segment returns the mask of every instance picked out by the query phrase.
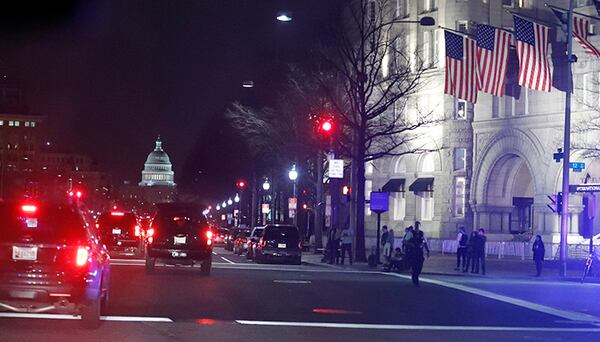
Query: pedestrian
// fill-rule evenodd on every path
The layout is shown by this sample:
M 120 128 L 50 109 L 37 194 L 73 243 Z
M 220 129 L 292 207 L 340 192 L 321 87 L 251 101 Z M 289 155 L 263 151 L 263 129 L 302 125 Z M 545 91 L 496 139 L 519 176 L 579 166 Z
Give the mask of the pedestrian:
M 413 232 L 414 230 L 413 226 L 408 226 L 410 227 L 405 228 L 405 232 L 403 237 L 402 240 L 402 249 L 405 255 L 408 254 L 408 249 L 410 248 L 409 243 L 413 236 Z
M 338 264 L 340 263 L 340 259 L 341 235 L 342 232 L 340 228 L 336 228 L 335 230 L 334 241 L 334 249 L 335 263 Z
M 541 276 L 542 266 L 545 256 L 545 248 L 544 244 L 540 235 L 536 235 L 536 236 L 532 249 L 533 255 L 533 259 L 535 263 L 536 269 L 536 277 L 537 277 Z
M 423 249 L 426 249 L 427 253 L 427 257 L 429 257 L 430 253 L 424 234 L 419 228 L 420 225 L 416 224 L 414 231 L 411 238 L 407 244 L 407 249 L 409 254 L 407 256 L 409 264 L 411 268 L 412 277 L 412 281 L 415 287 L 419 287 L 419 276 L 422 271 L 423 266 L 425 258 L 424 257 Z
M 335 230 L 331 227 L 328 232 L 327 236 L 326 255 L 323 259 L 327 262 L 331 264 L 333 264 L 335 256 L 335 246 L 334 248 L 335 240 Z
M 478 235 L 477 231 L 472 231 L 468 240 L 467 245 L 467 260 L 466 264 L 463 268 L 463 273 L 465 273 L 469 272 L 469 268 L 471 268 L 470 272 L 474 272 L 475 261 L 476 257 L 475 245 L 477 244 L 476 240 L 478 239 L 477 236 Z
M 385 253 L 386 257 L 389 259 L 391 256 L 394 249 L 395 241 L 395 237 L 393 229 L 389 229 L 386 246 L 387 248 L 387 253 Z
M 464 227 L 460 227 L 458 232 L 456 242 L 457 240 L 457 261 L 455 270 L 458 271 L 466 267 L 466 259 L 467 249 L 468 237 L 465 232 Z M 460 264 L 462 260 L 462 265 Z
M 342 229 L 341 236 L 341 264 L 343 265 L 344 263 L 346 252 L 348 253 L 350 266 L 351 264 L 352 266 L 353 262 L 352 249 L 353 235 L 352 231 L 347 225 L 343 231 Z
M 380 259 L 379 262 L 382 263 L 385 261 L 385 257 L 384 259 L 385 254 L 384 249 L 385 251 L 385 246 L 388 240 L 388 234 L 389 234 L 387 225 L 384 225 L 382 228 L 382 234 L 380 238 L 380 244 L 382 252 L 379 256 Z
M 483 228 L 479 228 L 475 241 L 475 257 L 476 257 L 475 261 L 474 270 L 472 273 L 478 274 L 480 265 L 481 267 L 482 275 L 486 275 L 485 264 L 485 247 L 487 238 L 485 235 L 485 231 Z

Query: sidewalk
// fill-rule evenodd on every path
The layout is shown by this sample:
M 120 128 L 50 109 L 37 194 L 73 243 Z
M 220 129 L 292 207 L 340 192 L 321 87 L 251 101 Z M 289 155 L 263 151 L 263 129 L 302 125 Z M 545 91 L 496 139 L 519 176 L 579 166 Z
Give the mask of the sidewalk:
M 487 278 L 543 280 L 580 282 L 584 265 L 584 260 L 577 260 L 569 261 L 567 269 L 567 278 L 560 278 L 558 275 L 559 264 L 557 260 L 549 260 L 545 261 L 541 277 L 535 277 L 535 266 L 533 260 L 523 260 L 517 257 L 513 258 L 507 257 L 500 259 L 493 257 L 486 258 L 486 275 L 466 273 L 453 270 L 456 266 L 456 256 L 447 254 L 443 255 L 439 253 L 432 253 L 430 258 L 425 260 L 423 271 L 422 275 L 437 275 L 461 277 L 483 277 Z M 336 265 L 321 262 L 323 255 L 312 252 L 304 252 L 302 257 L 304 262 L 315 265 L 348 269 L 366 271 L 382 271 L 384 267 L 380 266 L 375 268 L 370 267 L 365 263 L 354 263 L 351 267 L 346 259 L 346 265 Z M 600 283 L 600 278 L 596 277 L 587 277 L 585 283 Z

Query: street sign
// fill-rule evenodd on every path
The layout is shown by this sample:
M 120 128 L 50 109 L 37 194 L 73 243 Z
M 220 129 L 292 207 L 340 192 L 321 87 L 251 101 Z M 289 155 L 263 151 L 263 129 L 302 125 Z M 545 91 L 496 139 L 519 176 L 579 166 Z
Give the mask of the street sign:
M 291 210 L 296 210 L 297 208 L 297 198 L 288 198 L 288 209 Z
M 369 203 L 371 211 L 380 213 L 385 212 L 389 210 L 389 193 L 387 192 L 371 192 L 370 195 L 370 203 Z
M 330 160 L 329 161 L 329 178 L 343 179 L 344 177 L 344 161 L 341 159 L 332 159 Z
M 268 214 L 270 212 L 269 205 L 268 203 L 264 203 L 263 205 L 262 203 L 261 209 L 262 207 L 262 211 L 260 211 L 264 214 Z
M 569 168 L 573 169 L 574 172 L 580 172 L 585 169 L 585 163 L 583 162 L 570 162 L 569 164 Z
M 569 185 L 569 191 L 572 192 L 600 192 L 600 184 L 578 184 L 574 185 Z

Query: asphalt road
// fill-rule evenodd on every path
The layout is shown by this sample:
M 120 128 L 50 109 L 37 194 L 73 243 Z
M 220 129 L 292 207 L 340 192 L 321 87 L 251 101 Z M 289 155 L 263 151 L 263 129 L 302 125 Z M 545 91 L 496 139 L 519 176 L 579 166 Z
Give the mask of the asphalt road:
M 0 341 L 36 341 L 95 340 L 99 338 L 118 341 L 212 341 L 401 341 L 501 341 L 524 340 L 532 341 L 593 340 L 600 335 L 600 327 L 590 323 L 566 319 L 537 310 L 500 301 L 438 284 L 424 283 L 416 289 L 408 279 L 384 273 L 343 270 L 317 264 L 289 265 L 256 265 L 217 247 L 211 276 L 204 278 L 197 269 L 182 267 L 161 267 L 153 274 L 145 274 L 142 260 L 114 259 L 107 319 L 98 330 L 91 331 L 80 328 L 77 320 L 39 318 L 0 318 Z

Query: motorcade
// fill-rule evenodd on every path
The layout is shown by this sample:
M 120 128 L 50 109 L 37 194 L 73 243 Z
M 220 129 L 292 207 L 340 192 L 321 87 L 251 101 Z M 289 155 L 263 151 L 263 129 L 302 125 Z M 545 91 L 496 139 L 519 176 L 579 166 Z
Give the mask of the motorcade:
M 262 263 L 272 261 L 288 262 L 299 265 L 301 264 L 301 254 L 302 247 L 298 230 L 295 226 L 282 224 L 267 224 L 264 229 L 263 234 L 258 243 L 255 249 L 255 262 Z
M 116 210 L 105 212 L 100 215 L 97 221 L 97 226 L 100 236 L 110 252 L 119 252 L 130 253 L 139 256 L 143 256 L 145 248 L 145 244 L 144 231 L 141 227 L 134 213 Z
M 218 228 L 215 233 L 214 240 L 215 247 L 216 246 L 221 246 L 225 245 L 225 240 L 227 236 L 229 233 L 229 229 L 225 228 Z
M 212 267 L 213 231 L 196 205 L 187 203 L 160 203 L 156 205 L 157 211 L 151 226 L 152 234 L 148 236 L 145 267 L 148 274 L 153 272 L 157 261 L 172 265 L 189 265 L 200 264 L 201 274 L 209 275 Z
M 247 251 L 249 238 L 251 233 L 249 230 L 241 230 L 237 235 L 237 237 L 234 242 L 234 245 L 233 250 L 234 254 L 241 255 Z
M 110 258 L 101 238 L 96 233 L 94 222 L 85 209 L 75 201 L 56 202 L 45 202 L 38 199 L 0 203 L 0 309 L 22 313 L 59 313 L 76 315 L 80 314 L 84 326 L 94 328 L 99 325 L 101 315 L 106 310 L 109 296 L 110 266 Z
M 246 254 L 246 258 L 249 259 L 253 259 L 255 254 L 255 250 L 258 243 L 263 234 L 264 228 L 264 226 L 258 226 L 253 228 L 249 238 L 248 241 L 248 245 Z

